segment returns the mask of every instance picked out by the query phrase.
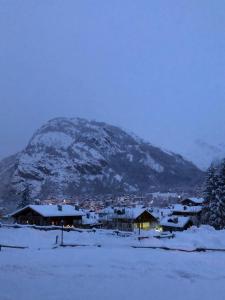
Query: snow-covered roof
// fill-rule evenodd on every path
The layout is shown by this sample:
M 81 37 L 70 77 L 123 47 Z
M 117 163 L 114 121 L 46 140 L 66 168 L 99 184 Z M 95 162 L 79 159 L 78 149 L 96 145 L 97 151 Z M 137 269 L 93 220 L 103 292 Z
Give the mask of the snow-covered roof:
M 166 207 L 168 208 L 154 208 L 151 210 L 148 211 L 156 218 L 159 219 L 161 219 L 167 216 L 172 215 L 173 210 L 172 209 L 171 207 Z
M 190 221 L 190 217 L 178 216 L 169 216 L 171 217 L 167 217 L 163 218 L 160 222 L 160 225 L 165 226 L 177 228 L 182 228 Z
M 110 206 L 109 206 L 107 207 L 106 207 L 100 210 L 99 213 L 102 214 L 113 214 L 114 213 L 114 209 L 117 209 Z
M 145 210 L 146 209 L 138 208 L 125 208 L 124 210 L 124 214 L 115 214 L 116 218 L 123 219 L 123 218 L 128 219 L 135 219 L 142 214 Z
M 172 206 L 172 208 L 173 212 L 188 213 L 198 213 L 202 211 L 202 206 L 189 206 L 178 204 L 176 204 Z
M 11 214 L 11 216 L 12 216 L 28 208 L 32 209 L 33 210 L 44 217 L 56 217 L 75 216 L 82 216 L 85 214 L 81 211 L 79 210 L 76 210 L 74 206 L 70 205 L 61 205 L 62 210 L 60 210 L 58 205 L 29 205 L 22 208 Z
M 194 203 L 197 204 L 203 204 L 205 200 L 203 199 L 205 198 L 200 198 L 193 197 L 189 198 L 186 198 L 181 201 L 189 200 Z
M 124 209 L 124 213 L 122 214 L 114 214 L 114 218 L 121 219 L 135 219 L 139 217 L 140 215 L 146 211 L 155 218 L 157 218 L 155 215 L 145 208 L 136 207 L 134 208 L 126 208 Z
M 100 219 L 104 219 L 108 220 L 115 219 L 135 219 L 139 217 L 145 210 L 155 218 L 158 218 L 154 214 L 147 209 L 139 206 L 139 207 L 130 208 L 126 207 L 117 207 L 111 208 L 113 207 L 107 207 L 100 212 Z M 106 216 L 102 216 L 102 214 L 104 215 Z

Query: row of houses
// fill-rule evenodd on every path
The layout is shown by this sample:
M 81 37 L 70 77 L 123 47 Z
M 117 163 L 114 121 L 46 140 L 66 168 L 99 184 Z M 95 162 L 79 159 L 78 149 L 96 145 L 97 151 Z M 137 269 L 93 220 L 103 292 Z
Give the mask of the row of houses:
M 84 227 L 88 228 L 93 227 L 99 227 L 131 231 L 135 228 L 146 229 L 154 228 L 154 226 L 159 223 L 156 218 L 147 210 L 143 208 L 107 208 L 97 213 L 80 209 L 76 206 L 68 205 L 29 205 L 16 211 L 10 215 L 17 224 L 45 226 L 61 226 L 62 224 L 65 226 Z
M 204 199 L 200 198 L 189 198 L 181 201 L 180 203 L 172 205 L 166 208 L 145 208 L 141 207 L 129 208 L 116 208 L 108 207 L 102 210 L 99 215 L 99 218 L 106 228 L 117 228 L 120 230 L 133 230 L 137 228 L 144 229 L 148 230 L 153 228 L 165 231 L 181 231 L 186 229 L 194 225 L 198 225 L 199 223 L 200 217 L 204 202 Z
M 161 212 L 162 217 L 161 215 L 160 223 L 164 231 L 181 231 L 185 230 L 194 225 L 199 225 L 200 221 L 201 214 L 203 207 L 204 203 L 204 199 L 202 198 L 185 198 L 187 199 L 183 199 L 180 203 L 172 205 L 166 209 L 162 209 Z
M 76 206 L 68 205 L 29 205 L 11 214 L 11 216 L 17 224 L 27 224 L 43 226 L 62 226 L 60 225 L 88 228 L 95 227 L 99 227 L 111 229 L 116 229 L 126 231 L 132 231 L 136 229 L 146 230 L 153 229 L 157 229 L 167 231 L 184 230 L 193 225 L 198 223 L 204 201 L 203 199 L 195 198 L 188 198 L 190 199 L 185 199 L 179 203 L 166 208 L 156 209 L 158 208 L 147 208 L 139 206 L 130 208 L 126 207 L 106 207 L 97 213 L 92 211 L 83 210 Z

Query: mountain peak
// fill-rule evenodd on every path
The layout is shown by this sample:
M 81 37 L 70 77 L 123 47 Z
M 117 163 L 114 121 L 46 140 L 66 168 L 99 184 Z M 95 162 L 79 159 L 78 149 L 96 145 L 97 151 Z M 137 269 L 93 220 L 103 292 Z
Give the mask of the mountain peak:
M 101 122 L 79 118 L 55 118 L 49 121 L 36 131 L 25 149 L 10 162 L 10 167 L 6 164 L 0 168 L 3 177 L 7 169 L 8 179 L 6 183 L 9 190 L 18 193 L 23 189 L 25 183 L 29 183 L 32 188 L 32 196 L 37 198 L 60 197 L 71 197 L 84 193 L 100 194 L 105 193 L 124 193 L 147 192 L 154 190 L 191 187 L 199 182 L 202 172 L 190 162 L 184 160 L 182 156 L 163 150 L 144 141 L 138 137 L 125 131 L 118 127 Z

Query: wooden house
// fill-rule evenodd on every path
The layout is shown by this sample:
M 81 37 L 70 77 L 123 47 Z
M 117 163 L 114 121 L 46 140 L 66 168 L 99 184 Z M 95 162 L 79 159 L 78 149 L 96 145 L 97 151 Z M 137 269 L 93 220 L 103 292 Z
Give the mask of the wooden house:
M 12 216 L 17 224 L 27 224 L 34 225 L 47 226 L 51 225 L 60 226 L 63 220 L 64 226 L 74 226 L 82 224 L 82 217 L 84 213 L 73 206 L 69 205 L 29 205 L 23 208 L 22 208 L 11 214 L 11 218 Z
M 150 230 L 148 229 L 154 228 L 158 225 L 158 221 L 156 217 L 152 215 L 149 211 L 145 209 L 135 208 L 125 208 L 121 210 L 116 212 L 112 217 L 112 224 L 113 228 L 115 228 L 119 230 L 128 231 L 132 231 L 135 229 Z

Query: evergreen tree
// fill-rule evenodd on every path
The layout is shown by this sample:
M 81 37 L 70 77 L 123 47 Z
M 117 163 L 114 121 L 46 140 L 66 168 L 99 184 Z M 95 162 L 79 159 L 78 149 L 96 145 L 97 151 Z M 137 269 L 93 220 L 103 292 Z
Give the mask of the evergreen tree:
M 218 178 L 216 174 L 216 170 L 214 166 L 212 165 L 211 165 L 207 172 L 206 182 L 205 184 L 204 197 L 206 201 L 207 206 L 208 205 L 215 199 L 216 193 L 218 186 Z
M 215 228 L 220 229 L 225 228 L 225 159 L 224 159 L 221 165 L 219 174 L 218 178 L 218 182 L 217 187 L 215 201 L 213 201 L 212 208 L 211 208 L 216 217 L 215 221 L 214 219 Z
M 202 213 L 202 223 L 211 225 L 217 229 L 225 228 L 225 159 L 221 165 L 220 170 L 218 176 L 216 173 L 218 172 L 211 166 L 209 169 L 207 175 L 205 190 L 204 194 L 205 194 L 206 205 Z
M 24 189 L 21 193 L 21 200 L 18 206 L 18 208 L 22 208 L 30 204 L 30 192 L 29 187 L 27 184 Z
M 207 174 L 205 184 L 204 196 L 206 203 L 205 201 L 205 206 L 203 209 L 202 213 L 201 220 L 203 224 L 208 224 L 213 225 L 213 215 L 214 215 L 212 210 L 216 200 L 216 195 L 218 187 L 218 176 L 217 176 L 215 167 L 212 165 L 211 165 L 207 172 Z

